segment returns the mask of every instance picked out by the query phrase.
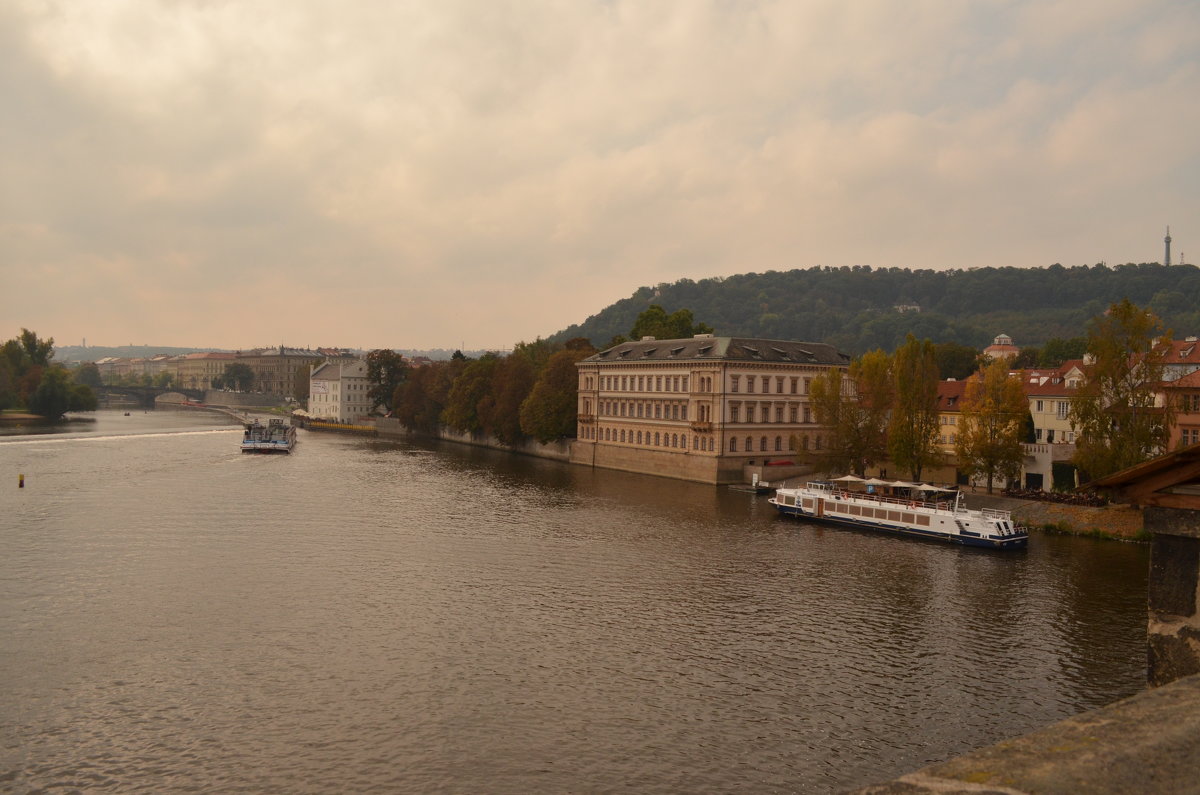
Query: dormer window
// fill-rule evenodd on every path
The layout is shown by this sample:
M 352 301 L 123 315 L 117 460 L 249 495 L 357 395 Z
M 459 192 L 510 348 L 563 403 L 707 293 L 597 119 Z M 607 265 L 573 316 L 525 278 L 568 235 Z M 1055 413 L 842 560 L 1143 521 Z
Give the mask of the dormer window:
M 643 357 L 649 357 L 657 352 L 657 348 L 649 348 L 643 351 Z
M 685 349 L 681 346 L 676 348 L 671 349 L 670 353 L 672 356 L 676 356 L 680 354 Z

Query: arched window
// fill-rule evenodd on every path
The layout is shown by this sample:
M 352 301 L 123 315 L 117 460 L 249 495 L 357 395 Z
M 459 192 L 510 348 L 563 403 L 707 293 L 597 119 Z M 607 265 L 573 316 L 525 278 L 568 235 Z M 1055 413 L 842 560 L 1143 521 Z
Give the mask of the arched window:
M 753 439 L 748 435 L 745 439 L 745 452 L 753 452 Z
M 788 451 L 795 451 L 795 436 L 789 436 L 788 441 Z
M 767 437 L 763 436 L 760 440 L 760 451 L 765 452 L 768 450 L 768 441 Z
M 782 451 L 782 437 L 777 436 L 775 439 L 775 451 Z
M 657 431 L 654 436 L 654 444 L 655 446 L 659 446 L 660 442 L 660 435 Z
M 710 438 L 708 442 L 708 450 L 710 451 L 714 451 L 714 446 L 715 442 L 714 439 Z
M 803 450 L 809 450 L 809 437 L 805 435 L 802 439 L 802 446 Z
M 815 439 L 815 449 L 818 450 L 822 449 L 822 437 L 818 435 Z
M 626 433 L 624 429 L 623 428 L 620 432 L 620 441 L 625 443 L 626 439 Z
M 698 436 L 693 436 L 693 444 L 692 449 L 700 449 L 700 440 Z
M 729 448 L 730 452 L 737 452 L 737 441 L 736 437 L 730 437 Z
M 671 448 L 678 448 L 678 434 L 672 434 L 671 439 Z

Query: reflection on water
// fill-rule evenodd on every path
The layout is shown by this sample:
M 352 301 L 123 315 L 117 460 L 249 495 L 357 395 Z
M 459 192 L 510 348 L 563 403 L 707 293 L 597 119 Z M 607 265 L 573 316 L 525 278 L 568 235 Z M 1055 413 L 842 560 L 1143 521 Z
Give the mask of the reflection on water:
M 305 432 L 294 456 L 242 456 L 236 427 L 213 415 L 101 413 L 87 433 L 0 439 L 0 470 L 27 474 L 27 489 L 2 491 L 4 557 L 0 555 L 0 705 L 5 753 L 0 779 L 15 788 L 256 790 L 648 791 L 835 790 L 880 780 L 1128 695 L 1143 687 L 1146 551 L 1141 546 L 1036 535 L 1028 552 L 1000 555 L 811 525 L 776 517 L 764 498 L 695 484 L 596 470 L 454 445 L 392 443 Z

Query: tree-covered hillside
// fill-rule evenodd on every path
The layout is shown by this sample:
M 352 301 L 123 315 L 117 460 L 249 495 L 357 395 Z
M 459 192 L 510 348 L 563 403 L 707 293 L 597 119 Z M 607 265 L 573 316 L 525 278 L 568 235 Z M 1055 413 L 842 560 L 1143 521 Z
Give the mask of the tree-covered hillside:
M 551 342 L 584 336 L 602 348 L 616 335 L 627 334 L 641 312 L 654 303 L 669 312 L 689 308 L 697 321 L 713 326 L 717 334 L 827 342 L 853 355 L 877 348 L 893 351 L 908 335 L 983 348 L 999 333 L 1009 334 L 1018 346 L 1039 345 L 1052 337 L 1067 338 L 1084 335 L 1088 321 L 1112 304 L 1126 298 L 1157 313 L 1178 336 L 1200 332 L 1200 269 L 1190 265 L 1164 266 L 1155 263 L 1033 268 L 1010 267 L 939 271 L 895 268 L 875 269 L 866 266 L 765 272 L 644 287 L 593 316 L 550 337 Z M 920 311 L 897 311 L 903 305 L 920 306 Z

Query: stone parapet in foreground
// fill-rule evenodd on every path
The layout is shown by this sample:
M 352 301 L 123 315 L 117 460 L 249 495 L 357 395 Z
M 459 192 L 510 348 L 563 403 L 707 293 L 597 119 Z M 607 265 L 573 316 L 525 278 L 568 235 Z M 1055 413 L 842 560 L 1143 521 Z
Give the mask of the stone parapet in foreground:
M 887 783 L 869 786 L 857 791 L 861 795 L 919 795 L 923 793 L 1009 793 L 1200 793 L 1200 675 L 1194 675 L 1052 725 L 1044 729 L 928 767 Z

